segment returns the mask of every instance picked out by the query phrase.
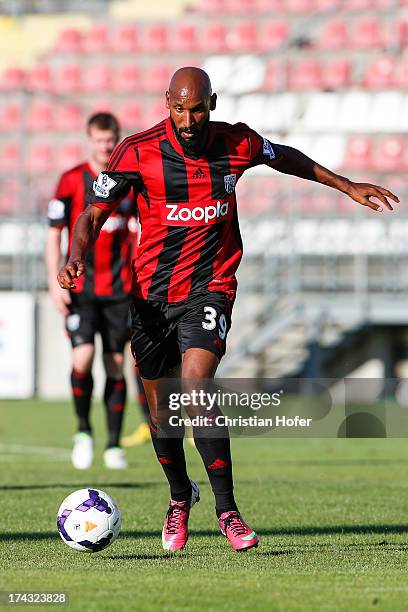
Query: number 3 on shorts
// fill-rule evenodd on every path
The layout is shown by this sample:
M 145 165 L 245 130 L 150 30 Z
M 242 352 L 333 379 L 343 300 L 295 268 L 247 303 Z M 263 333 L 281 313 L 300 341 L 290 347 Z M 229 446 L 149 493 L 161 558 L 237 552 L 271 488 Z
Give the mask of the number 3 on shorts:
M 214 307 L 208 306 L 204 306 L 205 319 L 202 323 L 202 327 L 207 330 L 213 330 L 216 326 L 216 322 L 217 312 Z M 227 324 L 225 315 L 221 314 L 218 319 L 219 331 L 218 329 L 219 336 L 223 341 L 226 335 L 227 328 Z

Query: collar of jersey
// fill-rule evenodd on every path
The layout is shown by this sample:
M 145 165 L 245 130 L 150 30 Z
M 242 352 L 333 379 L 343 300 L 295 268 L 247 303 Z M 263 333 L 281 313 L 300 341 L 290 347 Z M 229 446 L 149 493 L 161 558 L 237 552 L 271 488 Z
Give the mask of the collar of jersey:
M 169 116 L 166 120 L 166 130 L 167 136 L 173 148 L 184 157 L 190 159 L 189 156 L 186 156 L 181 146 L 174 133 L 172 124 Z M 201 155 L 198 159 L 202 159 L 208 150 L 214 140 L 215 136 L 215 127 L 214 125 L 210 120 L 209 125 L 209 134 L 206 146 L 203 151 Z

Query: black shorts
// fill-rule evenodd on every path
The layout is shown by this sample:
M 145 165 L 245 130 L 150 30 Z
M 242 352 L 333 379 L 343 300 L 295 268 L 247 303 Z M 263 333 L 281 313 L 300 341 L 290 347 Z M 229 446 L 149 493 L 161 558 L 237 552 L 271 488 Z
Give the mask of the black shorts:
M 116 300 L 97 298 L 91 299 L 76 293 L 71 293 L 71 303 L 69 307 L 70 313 L 66 318 L 66 329 L 73 348 L 80 345 L 88 343 L 94 344 L 95 334 L 99 332 L 102 339 L 104 353 L 122 353 L 126 342 L 130 339 L 129 316 L 129 298 Z
M 220 359 L 225 353 L 227 335 L 231 325 L 231 316 L 234 299 L 221 292 L 204 291 L 181 302 L 173 304 L 168 304 L 164 302 L 134 298 L 131 301 L 132 332 L 131 347 L 141 378 L 154 379 L 165 376 L 167 371 L 181 362 L 181 356 L 188 348 L 201 348 L 209 350 Z

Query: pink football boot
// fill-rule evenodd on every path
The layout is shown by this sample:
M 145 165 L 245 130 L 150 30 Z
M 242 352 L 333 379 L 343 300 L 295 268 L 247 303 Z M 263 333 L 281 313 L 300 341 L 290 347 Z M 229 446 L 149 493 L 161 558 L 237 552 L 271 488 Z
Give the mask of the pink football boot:
M 188 539 L 188 522 L 190 510 L 195 503 L 199 501 L 199 489 L 197 484 L 191 480 L 192 490 L 191 500 L 181 501 L 170 500 L 169 508 L 166 515 L 162 533 L 162 541 L 163 549 L 169 551 L 175 551 L 184 549 Z
M 219 519 L 219 524 L 222 534 L 226 536 L 235 551 L 242 551 L 247 550 L 258 545 L 259 541 L 257 534 L 248 526 L 242 518 L 239 512 L 235 511 L 230 511 L 222 514 Z

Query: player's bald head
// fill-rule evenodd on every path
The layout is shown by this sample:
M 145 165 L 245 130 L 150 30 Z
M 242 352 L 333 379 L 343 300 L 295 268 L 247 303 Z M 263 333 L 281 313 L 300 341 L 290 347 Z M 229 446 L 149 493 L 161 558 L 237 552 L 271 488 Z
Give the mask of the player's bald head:
M 195 67 L 184 67 L 177 70 L 171 78 L 168 91 L 172 97 L 194 97 L 204 99 L 211 97 L 212 93 L 211 81 L 207 73 L 202 69 Z

